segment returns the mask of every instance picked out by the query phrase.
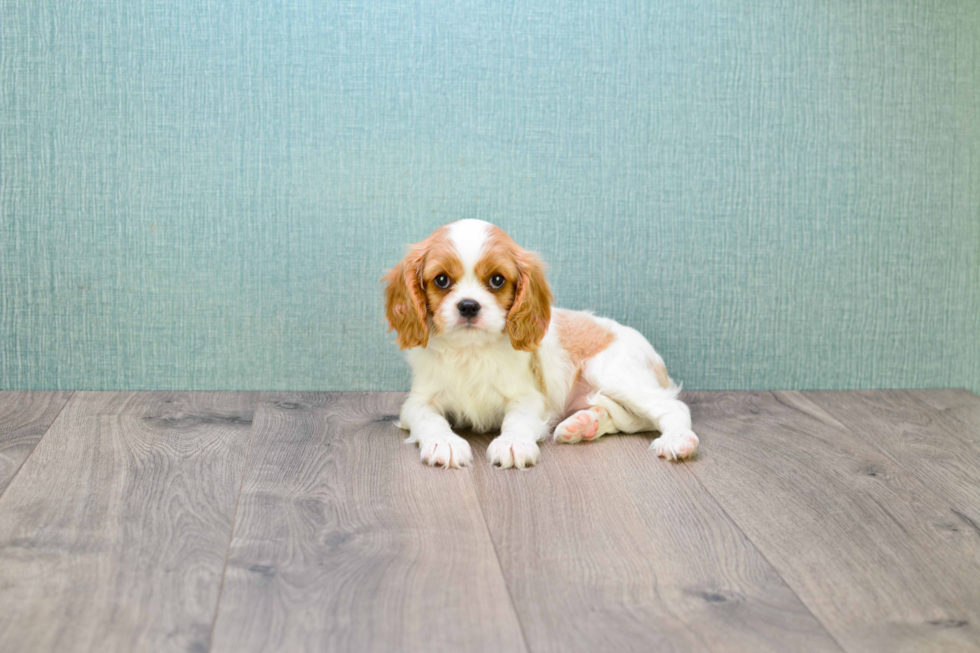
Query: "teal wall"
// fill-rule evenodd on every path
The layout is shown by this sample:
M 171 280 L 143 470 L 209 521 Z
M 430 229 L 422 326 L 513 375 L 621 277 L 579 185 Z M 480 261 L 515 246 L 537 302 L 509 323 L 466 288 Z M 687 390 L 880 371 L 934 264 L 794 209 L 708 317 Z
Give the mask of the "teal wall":
M 384 329 L 379 278 L 409 243 L 443 223 L 467 216 L 493 221 L 545 256 L 559 305 L 594 309 L 646 332 L 686 388 L 819 388 L 965 386 L 980 391 L 980 4 L 974 0 L 772 0 L 765 2 L 632 1 L 472 2 L 267 0 L 220 3 L 183 0 L 3 0 L 0 51 L 0 382 L 1 388 L 404 389 L 409 375 Z

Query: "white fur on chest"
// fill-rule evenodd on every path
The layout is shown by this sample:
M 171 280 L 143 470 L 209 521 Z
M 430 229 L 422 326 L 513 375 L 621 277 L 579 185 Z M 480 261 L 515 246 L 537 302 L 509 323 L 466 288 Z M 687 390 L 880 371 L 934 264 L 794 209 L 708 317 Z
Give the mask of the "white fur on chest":
M 537 391 L 531 365 L 531 353 L 514 350 L 506 337 L 487 338 L 474 334 L 453 340 L 432 339 L 428 347 L 409 350 L 407 357 L 414 373 L 413 393 L 431 397 L 430 402 L 435 409 L 463 426 L 469 426 L 478 431 L 496 430 L 500 427 L 508 401 Z

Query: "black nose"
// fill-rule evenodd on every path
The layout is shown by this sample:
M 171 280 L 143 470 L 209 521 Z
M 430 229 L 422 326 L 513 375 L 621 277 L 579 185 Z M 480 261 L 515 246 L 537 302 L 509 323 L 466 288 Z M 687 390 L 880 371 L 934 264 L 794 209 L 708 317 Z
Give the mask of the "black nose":
M 480 305 L 477 301 L 469 299 L 464 299 L 457 304 L 460 315 L 468 319 L 470 319 L 476 316 L 480 309 Z

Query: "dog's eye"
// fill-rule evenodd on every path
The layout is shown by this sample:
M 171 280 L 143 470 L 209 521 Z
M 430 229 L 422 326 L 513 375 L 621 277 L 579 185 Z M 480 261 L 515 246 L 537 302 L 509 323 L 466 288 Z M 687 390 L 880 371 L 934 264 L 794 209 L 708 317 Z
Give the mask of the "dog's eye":
M 450 285 L 450 281 L 449 277 L 445 274 L 439 274 L 434 278 L 434 282 L 437 287 L 441 289 L 447 289 Z
M 494 289 L 498 289 L 502 288 L 506 281 L 505 277 L 499 274 L 495 274 L 489 279 L 490 286 Z

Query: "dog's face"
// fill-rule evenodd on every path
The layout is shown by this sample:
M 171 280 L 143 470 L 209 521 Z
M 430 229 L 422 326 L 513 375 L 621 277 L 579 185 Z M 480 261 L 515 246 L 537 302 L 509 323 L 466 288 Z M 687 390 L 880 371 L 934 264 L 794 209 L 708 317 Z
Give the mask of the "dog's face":
M 398 332 L 397 342 L 402 349 L 427 345 L 430 337 L 443 336 L 461 339 L 481 334 L 507 333 L 514 349 L 533 351 L 546 333 L 550 318 L 551 294 L 544 276 L 543 266 L 536 256 L 518 246 L 505 232 L 494 226 L 478 220 L 463 220 L 442 227 L 413 247 L 401 262 L 386 275 L 386 314 L 390 327 Z

